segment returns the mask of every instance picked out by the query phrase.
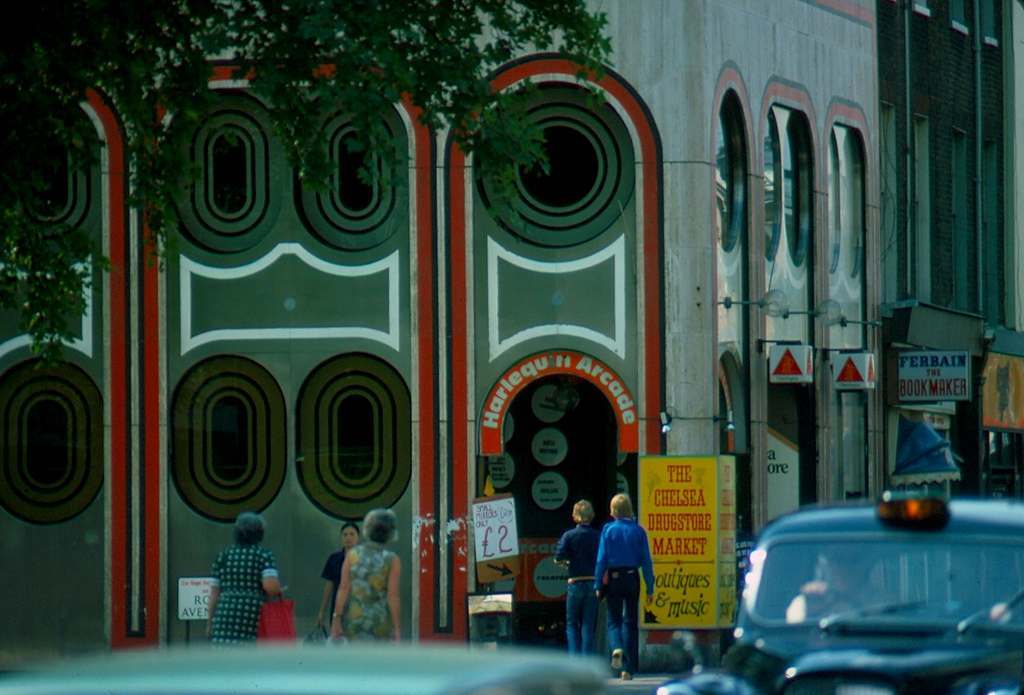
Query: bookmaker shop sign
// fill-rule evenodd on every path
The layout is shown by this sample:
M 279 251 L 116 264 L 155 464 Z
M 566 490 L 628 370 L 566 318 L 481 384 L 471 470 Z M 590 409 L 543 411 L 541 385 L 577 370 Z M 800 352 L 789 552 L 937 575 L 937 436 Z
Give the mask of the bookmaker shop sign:
M 898 400 L 902 402 L 971 401 L 970 376 L 970 358 L 967 351 L 908 351 L 899 353 L 897 358 L 898 380 Z

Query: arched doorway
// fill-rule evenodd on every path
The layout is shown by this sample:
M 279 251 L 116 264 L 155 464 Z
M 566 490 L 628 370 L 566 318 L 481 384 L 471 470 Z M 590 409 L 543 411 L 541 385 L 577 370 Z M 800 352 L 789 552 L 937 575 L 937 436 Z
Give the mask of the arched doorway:
M 521 557 L 521 575 L 491 588 L 515 592 L 516 640 L 523 644 L 565 647 L 564 597 L 566 589 L 565 570 L 552 562 L 558 537 L 573 525 L 571 514 L 573 504 L 580 499 L 590 499 L 596 511 L 594 526 L 599 529 L 607 518 L 608 501 L 618 491 L 636 491 L 636 455 L 619 453 L 619 428 L 611 403 L 598 387 L 584 378 L 562 373 L 538 379 L 516 394 L 505 416 L 503 428 L 504 454 L 483 458 L 478 494 L 510 494 L 515 498 Z

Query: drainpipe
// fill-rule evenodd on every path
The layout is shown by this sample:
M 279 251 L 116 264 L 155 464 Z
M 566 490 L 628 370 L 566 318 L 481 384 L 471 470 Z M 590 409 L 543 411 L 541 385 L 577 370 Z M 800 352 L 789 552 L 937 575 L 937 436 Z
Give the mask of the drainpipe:
M 906 195 L 906 211 L 907 291 L 907 296 L 917 297 L 917 289 L 920 284 L 917 274 L 918 265 L 914 250 L 916 246 L 913 225 L 914 192 L 913 187 L 913 155 L 914 139 L 911 94 L 911 38 L 912 0 L 904 0 L 904 12 L 905 16 L 904 31 L 905 121 L 906 134 L 905 153 Z
M 980 11 L 980 0 L 973 0 L 973 8 L 975 24 L 974 39 L 975 106 L 976 128 L 975 157 L 976 175 L 974 181 L 975 185 L 976 203 L 975 207 L 976 237 L 977 306 L 979 313 L 984 314 L 983 237 L 982 162 L 983 140 L 981 74 L 982 26 Z M 987 322 L 990 317 L 985 316 Z

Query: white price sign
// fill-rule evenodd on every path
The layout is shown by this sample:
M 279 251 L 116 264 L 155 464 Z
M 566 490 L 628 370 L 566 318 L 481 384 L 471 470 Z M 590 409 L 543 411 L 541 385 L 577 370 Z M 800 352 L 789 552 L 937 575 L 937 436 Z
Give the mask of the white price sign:
M 490 561 L 519 555 L 515 508 L 515 499 L 510 495 L 475 500 L 472 505 L 474 544 L 477 562 Z

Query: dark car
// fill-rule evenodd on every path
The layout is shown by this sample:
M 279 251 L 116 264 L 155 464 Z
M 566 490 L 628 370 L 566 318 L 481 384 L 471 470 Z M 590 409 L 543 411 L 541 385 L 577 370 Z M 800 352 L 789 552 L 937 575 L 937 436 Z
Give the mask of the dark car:
M 680 695 L 686 693 L 760 693 L 866 695 L 905 693 L 1020 693 L 1024 639 L 1024 504 L 992 500 L 897 499 L 887 495 L 881 503 L 809 508 L 780 518 L 765 528 L 751 557 L 732 646 L 723 658 L 723 668 L 667 682 L 658 689 L 658 695 Z

